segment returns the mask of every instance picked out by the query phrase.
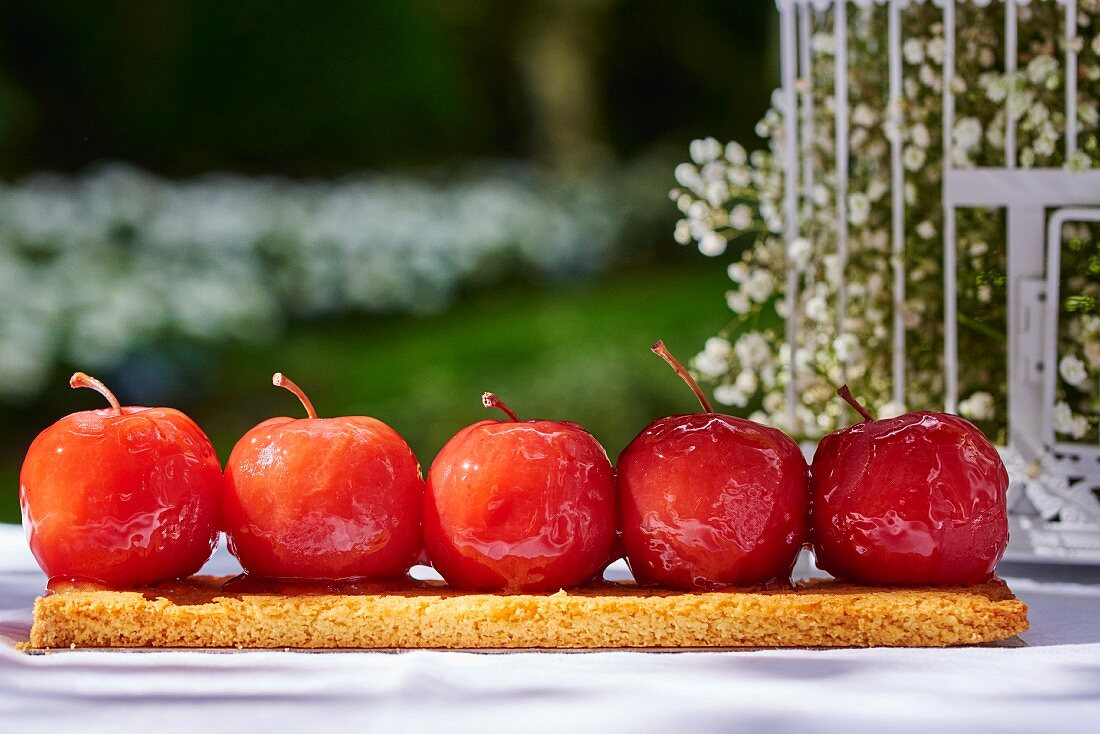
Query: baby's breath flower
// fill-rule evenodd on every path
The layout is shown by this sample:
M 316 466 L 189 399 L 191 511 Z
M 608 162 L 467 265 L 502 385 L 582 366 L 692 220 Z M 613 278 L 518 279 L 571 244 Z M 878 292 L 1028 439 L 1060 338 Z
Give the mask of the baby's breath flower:
M 1054 432 L 1070 436 L 1075 439 L 1083 438 L 1088 430 L 1088 420 L 1083 416 L 1075 415 L 1069 405 L 1065 401 L 1061 401 L 1056 404 L 1052 414 Z
M 1085 366 L 1084 362 L 1074 355 L 1067 354 L 1061 358 L 1058 365 L 1059 373 L 1064 381 L 1068 384 L 1074 387 L 1080 387 L 1088 377 L 1088 373 Z
M 975 420 L 984 421 L 992 420 L 995 415 L 995 402 L 993 397 L 989 392 L 979 391 L 974 393 L 967 398 L 959 402 L 958 407 L 961 416 Z

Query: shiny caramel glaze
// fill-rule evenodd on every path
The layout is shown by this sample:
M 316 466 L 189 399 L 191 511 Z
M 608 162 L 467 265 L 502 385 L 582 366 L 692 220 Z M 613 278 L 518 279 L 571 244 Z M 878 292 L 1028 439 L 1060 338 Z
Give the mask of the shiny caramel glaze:
M 416 560 L 421 550 L 420 532 L 423 485 L 418 461 L 404 439 L 388 425 L 369 417 L 353 416 L 333 418 L 275 418 L 260 423 L 239 439 L 226 465 L 226 486 L 222 514 L 230 549 L 246 571 L 260 576 L 318 578 L 400 578 Z
M 177 410 L 166 408 L 125 407 L 79 412 L 66 416 L 39 434 L 28 451 L 20 476 L 20 499 L 24 527 L 32 552 L 47 576 L 86 578 L 117 586 L 151 583 L 196 572 L 211 555 L 217 540 L 217 510 L 222 484 L 220 463 L 208 438 L 192 420 Z
M 551 591 L 578 586 L 598 577 L 612 559 L 616 530 L 615 490 L 612 466 L 598 441 L 575 423 L 548 421 L 489 421 L 462 428 L 442 449 L 429 470 L 424 509 L 424 543 L 435 569 L 456 588 L 483 591 Z
M 818 566 L 837 577 L 870 584 L 959 585 L 980 583 L 990 578 L 1008 543 L 1006 499 L 1007 472 L 995 448 L 976 427 L 958 416 L 932 412 L 914 412 L 892 419 L 862 422 L 829 435 L 820 442 L 812 467 L 813 537 Z
M 652 423 L 625 448 L 617 461 L 622 538 L 630 568 L 639 582 L 685 590 L 748 587 L 788 580 L 799 552 L 808 539 L 809 505 L 807 466 L 799 447 L 781 431 L 717 412 L 664 417 Z

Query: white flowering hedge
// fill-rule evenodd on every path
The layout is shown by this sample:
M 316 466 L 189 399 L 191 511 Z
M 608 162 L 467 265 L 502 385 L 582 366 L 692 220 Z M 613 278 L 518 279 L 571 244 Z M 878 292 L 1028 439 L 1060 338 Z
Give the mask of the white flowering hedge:
M 942 180 L 941 101 L 944 51 L 941 9 L 916 2 L 902 12 L 904 128 L 895 130 L 887 115 L 888 79 L 882 44 L 886 36 L 886 7 L 852 8 L 849 14 L 850 169 L 847 208 L 849 221 L 848 302 L 842 335 L 835 310 L 842 275 L 836 249 L 833 68 L 832 16 L 820 13 L 812 37 L 812 80 L 799 80 L 799 90 L 812 89 L 815 117 L 811 161 L 818 180 L 800 214 L 803 237 L 787 243 L 782 236 L 784 128 L 780 95 L 757 128 L 768 146 L 749 155 L 741 145 L 704 139 L 690 145 L 691 162 L 678 166 L 672 197 L 683 214 L 675 230 L 676 239 L 714 257 L 733 253 L 727 302 L 735 316 L 727 329 L 709 341 L 692 365 L 713 386 L 716 401 L 743 409 L 753 417 L 812 439 L 836 428 L 843 414 L 834 390 L 843 378 L 882 415 L 943 405 Z M 1016 118 L 1019 166 L 1084 169 L 1100 164 L 1098 129 L 1100 88 L 1100 0 L 1079 0 L 1079 152 L 1069 161 L 1063 155 L 1064 115 L 1062 5 L 1039 0 L 1019 7 L 1019 71 L 1003 72 L 1003 5 L 957 5 L 956 120 L 953 132 L 954 166 L 1003 165 L 1005 114 Z M 958 266 L 962 412 L 1002 441 L 1006 414 L 1006 301 L 1005 222 L 1003 211 L 968 209 L 958 212 Z M 1055 414 L 1057 431 L 1065 437 L 1096 440 L 1100 367 L 1100 239 L 1095 228 L 1073 224 L 1064 233 L 1059 400 Z M 904 144 L 907 288 L 904 317 L 907 334 L 907 407 L 890 403 L 892 341 L 890 143 L 897 135 Z M 792 360 L 781 332 L 788 263 L 798 269 L 801 336 Z M 792 424 L 783 397 L 793 361 L 800 401 Z
M 286 318 L 349 311 L 422 311 L 444 305 L 461 284 L 518 270 L 551 278 L 603 268 L 631 212 L 623 180 L 606 178 L 567 182 L 540 176 L 528 168 L 503 166 L 462 174 L 440 183 L 405 177 L 360 177 L 331 182 L 297 182 L 218 175 L 184 182 L 169 182 L 120 165 L 76 177 L 39 175 L 0 190 L 0 397 L 17 398 L 38 392 L 55 364 L 64 361 L 90 370 L 112 365 L 137 348 L 165 337 L 204 340 L 240 340 L 274 334 Z

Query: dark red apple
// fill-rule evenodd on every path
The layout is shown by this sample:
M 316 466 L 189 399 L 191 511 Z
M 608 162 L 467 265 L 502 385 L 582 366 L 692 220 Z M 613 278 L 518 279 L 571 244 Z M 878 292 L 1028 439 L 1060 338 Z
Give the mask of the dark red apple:
M 272 382 L 293 392 L 307 409 L 307 419 L 275 418 L 260 423 L 238 441 L 227 464 L 223 521 L 231 550 L 249 575 L 274 578 L 386 580 L 403 576 L 415 561 L 421 546 L 420 526 L 423 485 L 420 467 L 409 445 L 395 430 L 374 418 L 357 416 L 320 419 L 306 396 L 293 382 L 277 373 Z
M 431 562 L 449 584 L 463 590 L 528 592 L 551 591 L 580 585 L 597 577 L 610 561 L 616 533 L 613 469 L 603 448 L 594 437 L 574 423 L 542 420 L 522 421 L 492 393 L 483 395 L 484 407 L 501 409 L 509 419 L 480 421 L 459 431 L 442 449 L 429 470 L 424 506 L 424 541 Z
M 70 580 L 91 581 L 114 587 L 134 587 L 187 576 L 199 570 L 216 546 L 218 507 L 222 486 L 221 466 L 209 439 L 189 417 L 174 409 L 121 406 L 113 394 L 98 380 L 78 372 L 71 377 L 70 386 L 92 388 L 107 398 L 110 408 L 77 412 L 63 418 L 40 433 L 29 448 L 20 474 L 20 500 L 24 527 L 32 551 L 43 571 L 55 582 Z
M 807 463 L 798 445 L 781 431 L 739 418 L 714 412 L 705 395 L 683 366 L 658 342 L 652 350 L 667 361 L 696 393 L 704 412 L 660 418 L 649 425 L 622 452 L 617 463 L 622 539 L 630 569 L 639 583 L 683 590 L 752 586 L 788 578 L 799 553 L 807 540 L 809 519 Z
M 811 483 L 813 499 L 812 537 L 818 566 L 836 577 L 861 583 L 891 585 L 968 585 L 988 580 L 1005 550 L 1008 538 L 1006 500 L 1008 476 L 998 452 L 978 428 L 958 416 L 936 412 L 916 412 L 877 421 L 843 386 L 837 393 L 854 407 L 865 420 L 822 438 L 813 461 Z

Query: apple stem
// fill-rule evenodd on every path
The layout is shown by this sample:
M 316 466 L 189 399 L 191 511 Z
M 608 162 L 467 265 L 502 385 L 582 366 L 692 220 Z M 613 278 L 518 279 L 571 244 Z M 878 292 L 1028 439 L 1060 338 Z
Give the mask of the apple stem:
M 855 398 L 849 389 L 847 385 L 842 385 L 837 391 L 838 396 L 844 400 L 850 405 L 864 418 L 864 422 L 869 422 L 875 420 L 874 416 L 860 403 Z
M 273 385 L 287 389 L 294 394 L 298 398 L 305 409 L 310 419 L 317 419 L 318 416 L 311 402 L 302 389 L 291 380 L 281 373 L 274 373 L 272 380 Z
M 510 407 L 494 394 L 490 392 L 485 392 L 482 397 L 482 401 L 485 408 L 489 409 L 496 408 L 507 414 L 512 421 L 519 422 L 517 415 Z
M 672 367 L 672 368 L 688 385 L 692 389 L 705 413 L 711 413 L 715 412 L 710 402 L 698 384 L 683 365 L 669 351 L 662 340 L 658 340 L 650 349 Z
M 95 390 L 108 400 L 114 415 L 118 416 L 122 414 L 121 406 L 115 395 L 99 380 L 82 372 L 76 372 L 71 377 L 69 383 L 71 388 L 89 388 Z

